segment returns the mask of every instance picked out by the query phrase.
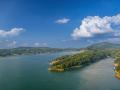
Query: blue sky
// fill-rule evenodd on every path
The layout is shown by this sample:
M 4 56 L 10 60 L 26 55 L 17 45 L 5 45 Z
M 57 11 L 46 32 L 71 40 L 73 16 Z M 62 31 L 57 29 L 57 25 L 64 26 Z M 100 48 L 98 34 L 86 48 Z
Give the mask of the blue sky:
M 113 41 L 117 42 L 120 41 L 119 38 L 120 34 L 119 30 L 120 26 L 120 20 L 119 16 L 120 11 L 119 0 L 0 0 L 0 48 L 12 47 L 25 46 L 39 46 L 60 47 L 83 47 L 93 43 L 104 41 Z M 84 19 L 88 20 L 88 22 L 87 23 Z M 106 15 L 108 18 L 104 18 Z M 116 23 L 116 17 L 118 21 Z M 82 21 L 84 22 L 86 23 L 82 23 Z M 109 17 L 110 20 L 108 20 Z

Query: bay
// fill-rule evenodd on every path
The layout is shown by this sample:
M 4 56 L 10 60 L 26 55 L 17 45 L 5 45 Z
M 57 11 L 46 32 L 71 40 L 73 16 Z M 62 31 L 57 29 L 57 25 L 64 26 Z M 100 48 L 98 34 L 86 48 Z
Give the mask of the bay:
M 62 52 L 60 53 L 49 54 L 39 55 L 34 55 L 18 56 L 14 56 L 2 58 L 0 58 L 0 90 L 120 90 L 120 80 L 114 77 L 113 63 L 113 59 L 111 58 L 106 59 L 90 65 L 82 69 L 64 72 L 58 73 L 48 71 L 49 63 L 52 60 L 57 57 L 62 55 L 71 54 L 70 52 Z

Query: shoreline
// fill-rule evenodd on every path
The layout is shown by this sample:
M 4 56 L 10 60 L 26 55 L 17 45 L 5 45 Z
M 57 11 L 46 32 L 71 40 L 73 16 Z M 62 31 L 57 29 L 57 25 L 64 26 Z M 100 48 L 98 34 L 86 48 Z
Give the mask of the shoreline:
M 114 63 L 113 65 L 115 69 L 114 73 L 115 71 L 115 77 L 119 79 L 120 79 L 120 74 L 116 68 L 120 66 L 118 63 Z

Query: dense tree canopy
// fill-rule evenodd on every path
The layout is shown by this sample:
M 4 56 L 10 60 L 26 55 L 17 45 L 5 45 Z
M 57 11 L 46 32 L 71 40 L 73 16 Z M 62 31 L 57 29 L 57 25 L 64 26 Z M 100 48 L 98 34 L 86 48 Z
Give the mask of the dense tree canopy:
M 120 76 L 120 51 L 116 53 L 116 59 L 114 63 L 116 64 L 116 72 L 119 73 Z
M 86 50 L 83 52 L 78 54 L 72 55 L 68 55 L 60 57 L 51 62 L 51 67 L 48 69 L 50 70 L 56 71 L 63 70 L 61 71 L 74 68 L 79 67 L 85 66 L 86 65 L 97 61 L 105 58 L 108 56 L 108 52 L 107 54 L 104 50 Z

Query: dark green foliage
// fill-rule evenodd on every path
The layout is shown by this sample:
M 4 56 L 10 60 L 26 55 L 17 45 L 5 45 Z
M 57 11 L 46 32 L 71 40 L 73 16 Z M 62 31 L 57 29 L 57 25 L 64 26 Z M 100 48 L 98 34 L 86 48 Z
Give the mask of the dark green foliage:
M 96 62 L 102 59 L 110 57 L 115 58 L 116 58 L 115 63 L 119 64 L 119 67 L 116 68 L 116 70 L 120 72 L 120 52 L 120 48 L 107 48 L 105 49 L 87 49 L 83 52 L 78 54 L 72 55 L 68 55 L 60 57 L 54 60 L 53 62 L 55 61 L 55 63 L 53 63 L 52 64 L 50 68 L 52 68 L 50 69 L 54 68 L 53 71 L 58 69 L 62 69 L 67 70 L 73 68 L 85 66 L 92 63 Z
M 53 63 L 51 67 L 52 68 L 61 69 L 65 69 L 63 70 L 71 68 L 78 66 L 84 66 L 84 65 L 92 63 L 105 58 L 109 55 L 104 51 L 100 50 L 87 50 L 83 52 L 78 54 L 72 55 L 68 55 L 57 58 L 58 59 L 54 60 L 58 62 Z
M 111 48 L 115 49 L 116 47 L 116 49 L 120 48 L 120 44 L 118 44 L 107 42 L 101 42 L 99 43 L 93 44 L 87 47 L 87 49 L 113 49 Z
M 114 61 L 115 67 L 115 71 L 117 72 L 117 76 L 120 76 L 120 49 L 119 51 L 115 53 L 115 56 L 116 60 Z

